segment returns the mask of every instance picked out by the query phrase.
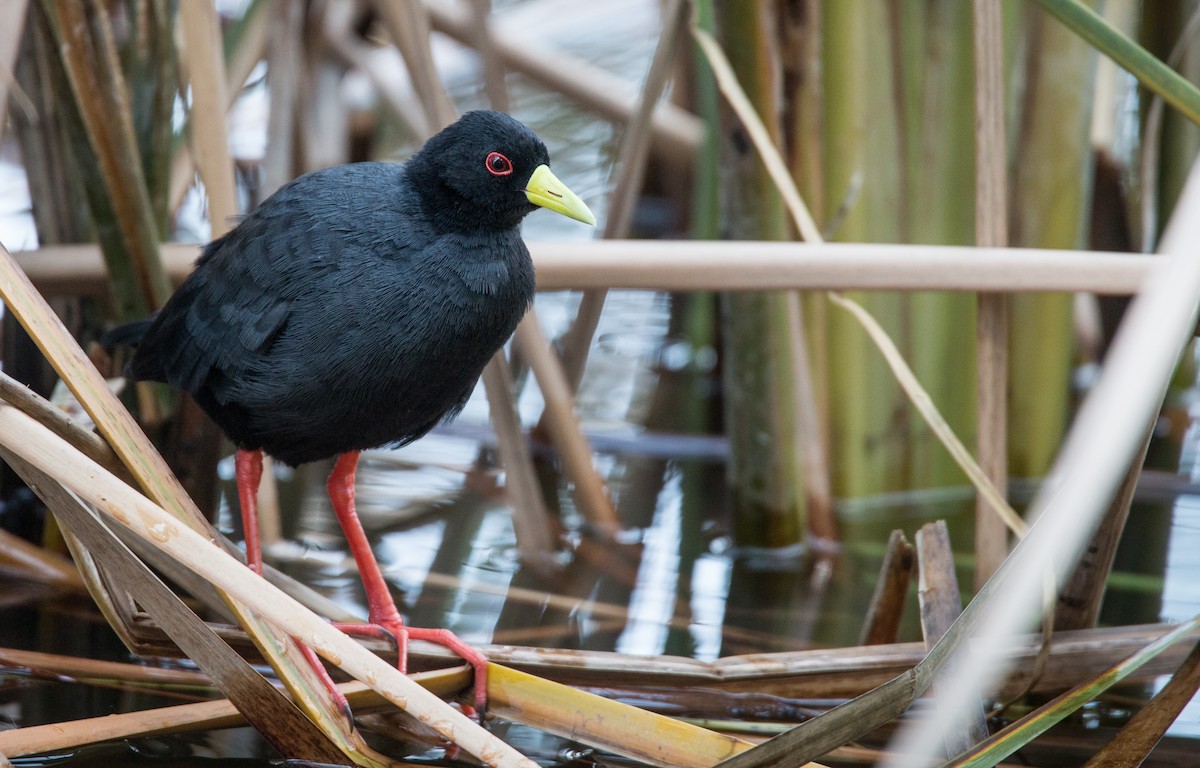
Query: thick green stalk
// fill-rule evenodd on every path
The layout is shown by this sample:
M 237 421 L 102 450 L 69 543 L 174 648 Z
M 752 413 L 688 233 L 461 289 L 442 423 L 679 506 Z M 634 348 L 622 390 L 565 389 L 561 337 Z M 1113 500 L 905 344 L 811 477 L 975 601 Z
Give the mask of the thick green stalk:
M 1018 246 L 1073 249 L 1081 247 L 1085 236 L 1092 166 L 1089 133 L 1096 54 L 1082 39 L 1035 8 L 1026 15 L 1025 91 L 1013 144 L 1017 148 L 1011 204 L 1011 245 Z M 1010 474 L 1015 477 L 1038 477 L 1046 472 L 1058 448 L 1068 420 L 1068 380 L 1073 350 L 1072 297 L 1068 295 L 1025 295 L 1015 296 L 1011 306 L 1010 343 Z
M 829 207 L 849 203 L 850 209 L 841 227 L 830 235 L 840 240 L 966 244 L 973 239 L 972 157 L 974 133 L 970 104 L 970 6 L 962 3 L 886 4 L 826 2 L 824 6 L 825 122 L 826 201 Z M 835 313 L 829 320 L 829 383 L 835 495 L 844 497 L 962 482 L 961 473 L 899 392 L 873 346 L 849 317 Z M 974 298 L 943 294 L 872 294 L 854 296 L 882 322 L 961 439 L 971 443 L 974 432 Z M 857 196 L 847 195 L 857 185 Z
M 890 28 L 884 3 L 825 2 L 822 11 L 825 109 L 824 114 L 824 161 L 826 206 L 831 212 L 848 205 L 844 220 L 829 236 L 839 241 L 896 241 L 895 212 L 899 202 L 895 116 L 891 108 L 891 84 L 877 73 L 891 71 L 877 31 Z M 828 316 L 828 372 L 830 455 L 833 490 L 835 497 L 870 495 L 898 485 L 899 470 L 894 461 L 905 449 L 888 431 L 899 389 L 855 321 L 839 312 Z M 890 328 L 897 328 L 900 302 L 896 295 L 854 295 Z M 888 105 L 881 111 L 872 105 Z
M 730 440 L 730 481 L 733 492 L 736 542 L 743 546 L 781 547 L 801 542 L 805 531 L 802 471 L 797 440 L 795 397 L 791 378 L 793 349 L 785 296 L 777 293 L 727 294 L 721 300 L 725 363 L 723 371 L 727 430 Z M 778 192 L 738 122 L 732 118 L 723 121 L 720 149 L 721 190 L 725 191 L 721 213 L 722 233 L 732 238 L 780 240 L 789 238 L 788 221 Z M 780 69 L 769 3 L 733 9 L 729 3 L 716 5 L 717 34 L 742 85 L 778 145 L 781 136 Z

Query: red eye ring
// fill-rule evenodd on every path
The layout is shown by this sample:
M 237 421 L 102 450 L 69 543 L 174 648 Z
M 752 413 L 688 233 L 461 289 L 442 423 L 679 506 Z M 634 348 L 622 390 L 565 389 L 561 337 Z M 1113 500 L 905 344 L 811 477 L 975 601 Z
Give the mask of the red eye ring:
M 484 165 L 488 172 L 495 176 L 506 176 L 512 174 L 514 169 L 511 161 L 504 155 L 498 152 L 492 152 L 487 155 Z

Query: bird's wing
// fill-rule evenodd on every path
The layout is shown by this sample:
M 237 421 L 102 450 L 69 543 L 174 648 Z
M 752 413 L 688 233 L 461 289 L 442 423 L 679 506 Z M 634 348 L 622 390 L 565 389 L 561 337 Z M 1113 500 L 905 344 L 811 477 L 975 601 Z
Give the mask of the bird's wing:
M 270 354 L 273 342 L 286 327 L 296 305 L 314 282 L 312 273 L 337 269 L 337 256 L 341 246 L 338 235 L 314 222 L 301 206 L 275 205 L 265 215 L 253 214 L 226 236 L 208 244 L 193 273 L 165 306 L 139 347 L 132 366 L 134 377 L 163 380 L 194 395 L 205 392 L 223 401 L 229 382 L 259 371 Z

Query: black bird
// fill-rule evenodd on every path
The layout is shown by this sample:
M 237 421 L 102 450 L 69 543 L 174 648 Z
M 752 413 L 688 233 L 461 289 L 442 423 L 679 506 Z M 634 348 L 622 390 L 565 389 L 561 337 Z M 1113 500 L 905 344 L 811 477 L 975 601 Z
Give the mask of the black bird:
M 428 639 L 455 650 L 475 666 L 476 702 L 482 707 L 486 693 L 486 659 L 447 630 L 406 628 L 395 606 L 354 509 L 354 474 L 360 450 L 412 442 L 462 409 L 486 363 L 513 332 L 534 297 L 534 269 L 518 228 L 523 218 L 540 206 L 592 225 L 589 208 L 549 171 L 546 146 L 529 128 L 505 114 L 475 110 L 435 136 L 405 164 L 357 163 L 305 174 L 277 191 L 233 230 L 206 246 L 193 272 L 155 317 L 127 327 L 125 339 L 141 337 L 129 368 L 133 379 L 163 381 L 189 393 L 235 444 L 238 488 L 250 567 L 262 573 L 255 501 L 264 452 L 291 466 L 338 455 L 326 488 L 361 573 L 368 600 L 370 624 L 342 628 L 362 635 L 388 633 L 396 637 L 401 671 L 405 669 L 408 638 Z

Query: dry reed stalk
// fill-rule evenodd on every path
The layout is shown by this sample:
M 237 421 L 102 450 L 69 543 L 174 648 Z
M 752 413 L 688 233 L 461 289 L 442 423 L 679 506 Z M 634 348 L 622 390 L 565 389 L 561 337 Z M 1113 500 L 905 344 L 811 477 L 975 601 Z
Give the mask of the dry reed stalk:
M 273 16 L 266 9 L 273 4 L 265 0 L 259 0 L 251 4 L 243 21 L 243 29 L 225 69 L 225 106 L 221 114 L 226 113 L 236 99 L 257 63 L 262 59 L 267 43 L 269 32 L 275 27 L 271 23 Z M 168 196 L 169 211 L 177 211 L 193 181 L 196 168 L 194 158 L 186 144 L 181 144 L 172 160 Z M 275 97 L 272 93 L 272 104 Z
M 539 291 L 600 288 L 673 291 L 746 291 L 783 289 L 818 290 L 921 290 L 1015 292 L 1088 292 L 1109 295 L 1134 295 L 1162 258 L 1138 254 L 1017 248 L 991 249 L 951 246 L 828 243 L 817 245 L 784 242 L 623 240 L 574 242 L 532 241 L 528 243 L 537 271 Z M 97 246 L 89 244 L 50 245 L 14 254 L 19 265 L 45 294 L 96 295 L 102 291 L 104 273 Z M 165 244 L 162 249 L 163 261 L 173 282 L 180 283 L 191 271 L 198 253 L 196 245 Z
M 686 21 L 687 3 L 683 0 L 670 0 L 662 12 L 662 31 L 632 116 L 625 126 L 616 163 L 616 177 L 602 234 L 603 239 L 624 239 L 629 236 L 636 206 L 642 190 L 649 155 L 651 118 L 670 78 L 675 64 L 680 37 Z M 604 306 L 607 290 L 601 288 L 584 291 L 575 319 L 563 338 L 562 361 L 565 374 L 572 391 L 578 390 L 596 329 Z
M 10 87 L 15 83 L 14 70 L 23 30 L 28 0 L 17 0 L 4 5 L 0 12 L 0 85 L 0 126 L 6 123 Z
M 914 642 L 882 645 L 797 651 L 725 657 L 709 662 L 673 656 L 641 657 L 609 652 L 592 652 L 561 649 L 480 646 L 491 659 L 550 679 L 571 684 L 636 688 L 647 686 L 695 686 L 729 691 L 766 692 L 797 698 L 850 698 L 867 692 L 917 665 L 925 655 L 924 643 Z M 1046 673 L 1036 681 L 1037 692 L 1060 691 L 1090 677 L 1159 637 L 1170 625 L 1152 625 L 1058 633 Z M 1040 636 L 1026 635 L 1005 646 L 1005 656 L 1014 662 L 1011 675 L 997 689 L 1000 696 L 1019 693 L 1030 684 L 1030 665 L 1042 648 Z M 1182 650 L 1141 671 L 1147 675 L 1168 672 L 1183 659 Z
M 430 34 L 430 23 L 428 13 L 424 7 L 415 2 L 395 2 L 391 0 L 373 0 L 372 5 L 380 16 L 394 43 L 401 53 L 408 69 L 414 88 L 425 111 L 430 134 L 448 125 L 455 120 L 457 111 L 453 102 L 439 80 L 429 44 Z
M 238 212 L 232 161 L 229 154 L 225 115 L 230 100 L 226 91 L 226 75 L 221 53 L 219 24 L 215 8 L 210 0 L 196 0 L 180 5 L 180 24 L 184 37 L 184 48 L 192 95 L 190 142 L 208 197 L 208 212 L 214 240 L 226 233 L 232 225 Z
M 347 4 L 331 4 L 325 6 L 319 22 L 316 26 L 333 52 L 349 66 L 359 69 L 370 79 L 383 103 L 401 128 L 410 135 L 429 136 L 429 128 L 420 105 L 413 97 L 387 62 L 374 55 L 372 47 L 362 42 L 354 27 L 355 21 L 354 6 Z
M 473 17 L 473 25 L 477 32 L 473 45 L 480 57 L 486 95 L 492 109 L 503 112 L 509 112 L 509 97 L 506 80 L 505 65 L 497 54 L 493 45 L 490 30 L 491 0 L 469 0 Z
M 492 49 L 507 67 L 528 77 L 549 90 L 559 92 L 614 123 L 624 124 L 630 120 L 637 99 L 624 81 L 563 51 L 547 51 L 544 46 L 533 49 L 525 38 L 494 25 L 486 31 Z M 704 127 L 695 116 L 669 103 L 660 104 L 653 118 L 655 151 L 678 166 L 689 166 L 703 137 Z M 481 31 L 474 25 L 472 14 L 459 3 L 424 1 L 433 28 L 468 46 L 472 45 Z
M 502 348 L 493 357 L 483 372 L 483 380 L 493 427 L 498 436 L 497 447 L 501 465 L 506 469 L 504 490 L 509 496 L 513 508 L 512 519 L 517 546 L 523 560 L 535 566 L 543 564 L 554 550 L 556 541 L 556 523 L 546 506 L 537 478 L 531 455 L 522 437 L 523 433 L 513 394 L 514 387 L 511 369 Z M 513 439 L 499 439 L 501 435 L 511 435 Z
M 1006 246 L 1008 221 L 1006 172 L 1007 164 L 1007 146 L 1004 127 L 1003 34 L 999 0 L 972 0 L 975 89 L 975 153 L 976 175 L 975 204 L 975 244 L 985 248 Z M 985 474 L 1002 494 L 1006 494 L 1007 476 L 1008 316 L 1007 297 L 1001 293 L 980 293 L 977 300 L 977 458 Z M 990 502 L 978 493 L 976 501 L 975 528 L 975 586 L 977 590 L 998 569 L 1008 551 L 1008 535 L 1003 523 L 992 511 Z
M 0 406 L 0 439 L 9 451 L 35 467 L 52 467 L 59 481 L 73 493 L 139 537 L 173 556 L 237 601 L 254 611 L 259 620 L 290 636 L 298 636 L 319 655 L 369 686 L 473 755 L 494 766 L 521 766 L 531 768 L 534 764 L 409 679 L 263 579 L 257 577 L 205 535 L 201 535 L 79 453 L 17 409 Z
M 1200 294 L 1200 262 L 1192 257 L 1200 238 L 1200 164 L 1194 166 L 1162 243 L 1161 252 L 1169 258 L 1160 262 L 1128 311 L 1108 353 L 1101 377 L 1083 404 L 1043 488 L 1030 507 L 1030 517 L 1036 520 L 1035 533 L 1018 544 L 990 585 L 1002 580 L 1004 589 L 992 591 L 989 599 L 974 601 L 959 623 L 977 625 L 969 661 L 958 666 L 963 672 L 941 689 L 939 711 L 959 711 L 1007 668 L 1008 662 L 998 655 L 998 646 L 1027 625 L 1030 607 L 1041 596 L 1044 563 L 1074 563 L 1139 447 L 1143 431 L 1158 409 L 1180 350 L 1195 328 L 1197 308 L 1194 296 Z M 899 734 L 900 753 L 927 756 L 930 743 L 939 743 L 944 731 L 958 727 L 957 722 L 922 718 Z
M 270 94 L 267 131 L 267 140 L 262 163 L 259 199 L 265 199 L 294 177 L 294 165 L 296 137 L 296 112 L 304 52 L 302 47 L 306 9 L 303 3 L 289 2 L 284 4 L 279 21 L 271 25 L 267 39 L 267 81 Z
M 581 430 L 578 417 L 574 409 L 574 398 L 569 384 L 540 327 L 535 310 L 531 308 L 521 321 L 514 335 L 514 342 L 528 361 L 543 394 L 546 414 L 546 423 L 556 447 L 565 473 L 574 484 L 573 495 L 580 512 L 596 531 L 605 536 L 611 536 L 620 530 L 621 524 L 602 480 L 594 466 L 591 449 Z
M 856 244 L 811 244 L 755 241 L 650 241 L 529 242 L 538 272 L 538 290 L 600 287 L 680 291 L 811 289 L 858 290 L 927 290 L 1030 292 L 1085 292 L 1128 295 L 1136 292 L 1159 258 L 1132 254 L 1036 249 L 982 249 L 954 246 Z
M 209 701 L 127 713 L 112 714 L 94 718 L 0 731 L 0 751 L 15 757 L 19 757 L 79 747 L 100 742 L 244 726 L 247 719 L 227 700 Z M 416 682 L 443 696 L 459 689 L 466 676 L 465 672 L 452 676 L 442 672 L 415 674 L 411 676 Z M 377 706 L 383 701 L 375 692 L 360 682 L 338 683 L 338 688 L 356 709 Z
M 202 673 L 188 670 L 159 668 L 149 666 L 9 648 L 0 648 L 0 665 L 10 668 L 25 668 L 54 675 L 70 677 L 80 681 L 103 679 L 154 686 L 181 686 L 211 688 L 212 684 L 210 678 Z
M 75 592 L 83 592 L 85 588 L 84 582 L 75 566 L 67 559 L 28 542 L 6 531 L 0 530 L 0 568 L 49 585 Z

